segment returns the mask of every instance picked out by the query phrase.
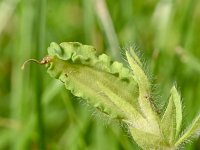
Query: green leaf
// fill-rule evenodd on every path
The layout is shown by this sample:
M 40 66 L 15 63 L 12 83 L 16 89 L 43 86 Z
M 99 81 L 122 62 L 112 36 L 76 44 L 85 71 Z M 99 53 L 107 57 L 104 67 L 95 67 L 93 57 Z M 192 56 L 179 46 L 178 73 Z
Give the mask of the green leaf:
M 176 145 L 176 147 L 180 146 L 180 145 L 188 140 L 199 136 L 200 134 L 200 113 L 194 120 L 192 124 L 189 126 L 178 140 L 175 145 Z
M 154 112 L 153 105 L 151 102 L 151 90 L 149 81 L 147 77 L 141 67 L 141 63 L 139 60 L 139 59 L 135 53 L 134 53 L 132 48 L 130 48 L 131 52 L 127 51 L 126 54 L 127 59 L 130 66 L 133 72 L 134 76 L 135 79 L 138 84 L 139 88 L 139 93 L 138 102 L 142 112 L 144 115 L 149 121 L 149 126 L 152 126 L 153 129 L 156 129 L 157 134 L 160 134 L 159 125 L 159 119 L 158 115 L 155 110 Z
M 128 105 L 132 106 L 135 110 L 139 112 L 139 107 L 137 102 L 138 92 L 138 86 L 133 77 L 130 71 L 126 68 L 119 62 L 112 62 L 110 58 L 104 54 L 96 57 L 95 50 L 92 46 L 85 45 L 75 42 L 66 42 L 60 44 L 52 43 L 48 49 L 49 57 L 51 57 L 51 63 L 47 64 L 48 72 L 51 76 L 56 78 L 60 80 L 64 83 L 66 88 L 72 92 L 75 96 L 80 97 L 86 100 L 86 102 L 92 105 L 102 112 L 106 114 L 112 118 L 116 118 L 127 119 L 127 114 L 121 111 L 121 105 L 116 105 L 116 99 L 109 96 L 113 94 L 119 99 Z M 104 91 L 106 89 L 110 91 L 110 95 L 106 95 Z M 100 86 L 99 82 L 100 83 L 104 86 Z
M 163 133 L 163 134 L 165 138 L 171 146 L 172 143 L 173 145 L 176 138 L 177 138 L 180 132 L 182 120 L 182 108 L 181 99 L 179 94 L 175 86 L 171 89 L 171 95 L 169 99 L 168 105 L 162 118 L 161 122 L 161 126 Z

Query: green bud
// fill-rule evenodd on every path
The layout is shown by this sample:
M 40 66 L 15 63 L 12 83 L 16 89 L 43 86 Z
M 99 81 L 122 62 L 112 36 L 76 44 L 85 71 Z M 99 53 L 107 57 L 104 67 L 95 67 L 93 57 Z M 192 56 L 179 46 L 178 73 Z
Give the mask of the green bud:
M 105 54 L 97 56 L 96 51 L 94 47 L 75 42 L 65 42 L 60 44 L 52 43 L 48 49 L 48 56 L 41 61 L 38 61 L 34 59 L 30 59 L 23 64 L 22 69 L 28 61 L 33 61 L 39 64 L 46 64 L 47 70 L 50 76 L 60 80 L 65 85 L 66 89 L 70 90 L 74 95 L 83 99 L 89 104 L 93 106 L 110 118 L 117 119 L 127 124 L 129 130 L 134 140 L 142 149 L 155 150 L 173 150 L 178 148 L 187 140 L 195 136 L 199 136 L 200 126 L 200 115 L 196 118 L 190 126 L 181 135 L 182 117 L 182 108 L 181 99 L 175 87 L 171 88 L 171 93 L 168 104 L 162 117 L 156 112 L 155 105 L 151 95 L 151 85 L 142 67 L 141 61 L 132 48 L 125 52 L 131 70 L 125 67 L 120 62 L 112 61 L 110 57 Z

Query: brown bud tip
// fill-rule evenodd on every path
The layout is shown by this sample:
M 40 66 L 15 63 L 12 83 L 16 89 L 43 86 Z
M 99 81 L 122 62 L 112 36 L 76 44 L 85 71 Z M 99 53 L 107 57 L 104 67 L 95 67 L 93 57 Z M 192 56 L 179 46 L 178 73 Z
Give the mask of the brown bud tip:
M 36 63 L 39 64 L 46 64 L 50 62 L 51 62 L 52 58 L 53 57 L 48 56 L 44 57 L 41 61 L 39 61 L 35 59 L 29 59 L 24 62 L 21 67 L 22 70 L 24 70 L 25 66 L 28 62 L 32 62 L 31 61 Z

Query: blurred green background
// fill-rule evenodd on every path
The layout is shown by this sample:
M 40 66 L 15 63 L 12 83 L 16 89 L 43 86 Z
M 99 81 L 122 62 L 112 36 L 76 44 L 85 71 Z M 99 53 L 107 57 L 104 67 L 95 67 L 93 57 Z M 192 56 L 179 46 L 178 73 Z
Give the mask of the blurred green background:
M 95 46 L 99 54 L 104 52 L 119 60 L 122 48 L 134 45 L 139 49 L 142 58 L 154 86 L 154 93 L 157 104 L 161 107 L 165 105 L 171 86 L 176 83 L 182 95 L 182 99 L 184 107 L 184 126 L 188 125 L 200 110 L 200 0 L 84 0 L 0 0 L 0 150 L 135 150 L 139 149 L 132 140 L 126 129 L 121 128 L 119 124 L 101 116 L 79 99 L 71 95 L 60 82 L 53 79 L 47 74 L 45 68 L 35 64 L 28 65 L 23 72 L 20 68 L 23 62 L 30 58 L 42 59 L 47 53 L 46 49 L 52 41 L 59 43 L 66 41 L 76 41 Z M 190 150 L 196 150 L 200 149 L 200 139 L 188 145 L 185 149 Z

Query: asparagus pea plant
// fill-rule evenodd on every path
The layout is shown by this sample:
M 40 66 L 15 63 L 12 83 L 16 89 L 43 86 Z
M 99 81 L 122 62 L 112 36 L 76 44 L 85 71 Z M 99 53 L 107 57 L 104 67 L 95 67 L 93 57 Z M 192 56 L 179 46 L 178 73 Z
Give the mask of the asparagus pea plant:
M 60 80 L 65 85 L 66 89 L 70 90 L 74 95 L 83 99 L 88 103 L 96 108 L 110 118 L 116 119 L 126 124 L 134 140 L 142 149 L 161 150 L 168 150 L 179 149 L 187 141 L 196 136 L 199 136 L 200 126 L 200 115 L 196 117 L 191 125 L 190 125 L 184 130 L 182 130 L 182 109 L 181 98 L 175 86 L 172 87 L 168 103 L 163 114 L 159 114 L 151 96 L 151 85 L 144 71 L 140 60 L 134 51 L 135 50 L 131 47 L 125 52 L 129 67 L 124 67 L 122 63 L 116 61 L 112 61 L 110 57 L 105 54 L 97 56 L 94 46 L 84 45 L 77 42 L 65 42 L 60 44 L 52 43 L 48 49 L 48 56 L 43 58 L 41 62 L 31 59 L 27 61 L 32 60 L 45 65 L 50 76 Z

